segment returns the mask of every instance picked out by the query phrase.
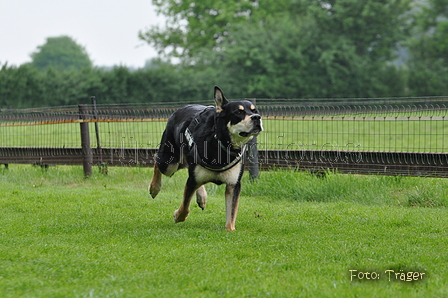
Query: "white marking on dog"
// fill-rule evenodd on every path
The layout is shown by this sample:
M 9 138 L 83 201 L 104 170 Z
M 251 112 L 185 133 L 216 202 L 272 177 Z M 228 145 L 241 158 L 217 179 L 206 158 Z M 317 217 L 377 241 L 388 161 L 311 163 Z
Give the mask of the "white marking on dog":
M 178 170 L 179 164 L 180 163 L 175 163 L 177 164 L 169 164 L 167 167 L 167 169 L 165 175 L 170 177 Z
M 220 181 L 226 184 L 233 185 L 237 183 L 241 168 L 241 162 L 230 169 L 222 172 L 217 172 L 211 171 L 199 165 L 196 166 L 194 170 L 196 180 L 199 184 L 203 184 L 214 181 Z
M 232 145 L 235 149 L 239 149 L 240 148 L 246 143 L 251 140 L 253 136 L 251 136 L 243 137 L 239 135 L 242 132 L 248 132 L 252 130 L 253 128 L 253 123 L 250 117 L 251 116 L 246 116 L 245 119 L 234 125 L 230 125 L 230 121 L 227 125 L 230 135 Z

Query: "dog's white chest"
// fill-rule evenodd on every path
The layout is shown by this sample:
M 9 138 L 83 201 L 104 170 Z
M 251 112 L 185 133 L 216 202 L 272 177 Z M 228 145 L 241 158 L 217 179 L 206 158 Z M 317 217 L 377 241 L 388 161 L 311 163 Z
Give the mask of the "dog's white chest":
M 206 169 L 200 165 L 197 165 L 194 170 L 195 174 L 195 178 L 197 182 L 203 184 L 209 182 L 216 181 L 220 181 L 223 183 L 231 185 L 235 185 L 238 181 L 242 165 L 240 162 L 230 169 L 222 172 L 216 172 Z

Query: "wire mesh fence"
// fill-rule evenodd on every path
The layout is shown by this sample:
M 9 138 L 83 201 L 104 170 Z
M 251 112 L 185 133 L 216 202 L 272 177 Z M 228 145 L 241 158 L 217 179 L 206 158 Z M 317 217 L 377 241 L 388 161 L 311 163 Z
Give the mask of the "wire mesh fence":
M 0 147 L 60 147 L 65 148 L 80 147 L 80 138 L 79 123 L 89 122 L 91 137 L 92 147 L 97 144 L 93 123 L 98 123 L 100 138 L 106 147 L 153 147 L 157 145 L 156 140 L 159 140 L 166 121 L 175 108 L 161 107 L 145 107 L 141 105 L 130 106 L 119 105 L 105 106 L 98 106 L 96 118 L 93 114 L 93 106 L 87 106 L 89 113 L 85 120 L 81 118 L 78 106 L 61 107 L 40 109 L 4 110 L 0 112 Z
M 448 105 L 447 98 L 438 97 L 430 98 L 407 98 L 355 101 L 349 102 L 345 101 L 313 102 L 285 101 L 271 105 L 268 101 L 257 101 L 259 109 L 263 111 L 264 124 L 268 129 L 259 143 L 273 149 L 296 150 L 323 150 L 394 152 L 447 152 L 448 146 L 444 137 L 448 127 L 447 109 Z
M 296 100 L 249 99 L 255 102 L 263 118 L 264 131 L 258 138 L 259 161 L 262 167 L 284 167 L 316 171 L 330 169 L 346 172 L 448 177 L 447 158 L 448 144 L 445 140 L 445 134 L 448 130 L 448 98 L 442 97 L 423 98 L 409 98 Z M 75 164 L 81 147 L 80 124 L 88 122 L 90 141 L 95 163 L 99 159 L 111 165 L 152 165 L 152 156 L 156 151 L 167 119 L 182 103 L 161 104 L 107 105 L 87 106 L 87 115 L 81 116 L 78 106 L 72 106 L 38 109 L 0 110 L 0 163 L 27 163 L 31 160 L 56 164 Z

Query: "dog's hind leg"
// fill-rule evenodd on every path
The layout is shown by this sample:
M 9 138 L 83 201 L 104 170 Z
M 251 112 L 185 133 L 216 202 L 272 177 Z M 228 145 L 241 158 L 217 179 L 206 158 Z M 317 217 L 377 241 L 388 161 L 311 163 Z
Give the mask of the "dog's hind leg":
M 154 171 L 152 179 L 148 189 L 152 198 L 155 198 L 160 191 L 161 190 L 162 180 L 162 174 L 156 163 L 154 165 Z
M 196 200 L 199 207 L 203 210 L 205 209 L 206 205 L 207 197 L 207 193 L 205 188 L 203 184 L 202 186 L 197 189 L 196 194 Z

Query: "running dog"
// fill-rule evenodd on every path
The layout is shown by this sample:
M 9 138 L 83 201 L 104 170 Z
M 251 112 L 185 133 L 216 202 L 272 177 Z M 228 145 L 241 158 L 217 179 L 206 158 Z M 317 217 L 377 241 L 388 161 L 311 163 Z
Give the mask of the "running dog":
M 188 167 L 189 175 L 185 186 L 182 204 L 174 213 L 174 222 L 184 222 L 189 213 L 190 202 L 195 192 L 197 203 L 203 210 L 206 206 L 207 194 L 204 184 L 211 182 L 219 185 L 226 184 L 225 196 L 226 206 L 226 229 L 234 232 L 241 186 L 241 179 L 244 168 L 244 155 L 247 142 L 257 135 L 263 130 L 261 118 L 254 104 L 248 101 L 228 101 L 219 87 L 215 86 L 214 91 L 214 99 L 217 106 L 188 105 L 174 112 L 169 119 L 161 140 L 161 144 L 155 158 L 154 173 L 149 188 L 150 195 L 155 199 L 161 188 L 162 175 L 172 176 L 177 170 Z

